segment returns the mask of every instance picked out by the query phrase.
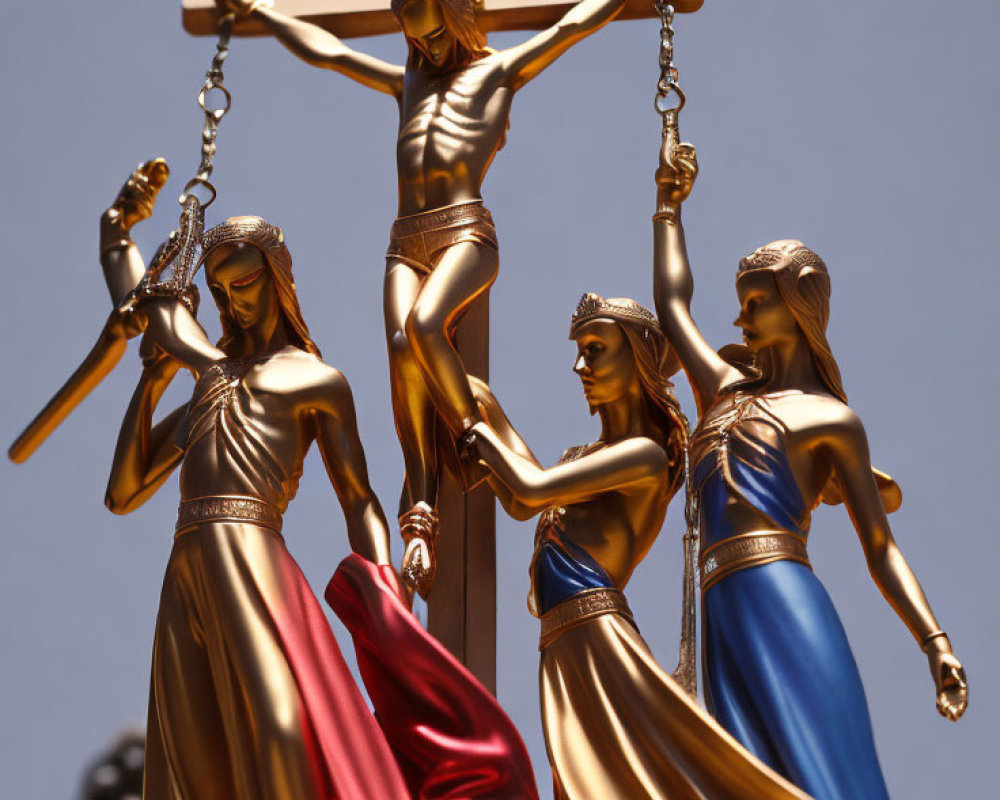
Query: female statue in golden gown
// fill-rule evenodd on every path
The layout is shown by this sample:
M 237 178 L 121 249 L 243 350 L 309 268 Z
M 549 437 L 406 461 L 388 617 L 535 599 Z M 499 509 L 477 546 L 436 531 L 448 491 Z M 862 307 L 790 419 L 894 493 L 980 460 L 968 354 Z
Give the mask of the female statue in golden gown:
M 734 324 L 742 329 L 745 346 L 730 345 L 717 354 L 704 339 L 689 313 L 693 286 L 680 215 L 680 203 L 689 195 L 698 169 L 693 146 L 667 144 L 658 176 L 654 274 L 658 318 L 690 379 L 700 419 L 691 444 L 692 483 L 698 505 L 706 693 L 709 706 L 720 723 L 760 759 L 821 800 L 875 799 L 888 797 L 875 750 L 864 689 L 841 622 L 823 586 L 811 570 L 805 547 L 811 512 L 820 502 L 844 502 L 863 546 L 872 578 L 926 654 L 936 689 L 938 711 L 949 720 L 959 719 L 967 705 L 964 671 L 892 536 L 886 514 L 900 505 L 901 493 L 889 477 L 872 469 L 864 426 L 847 404 L 840 373 L 825 334 L 829 311 L 830 281 L 825 263 L 798 240 L 775 241 L 741 260 L 736 281 L 740 312 Z
M 122 426 L 105 501 L 112 511 L 125 514 L 145 502 L 179 464 L 181 497 L 174 543 L 163 584 L 153 649 L 144 797 L 195 800 L 286 798 L 359 800 L 450 797 L 537 798 L 528 756 L 515 730 L 491 695 L 418 624 L 400 600 L 404 594 L 390 565 L 386 520 L 369 483 L 350 389 L 342 374 L 322 362 L 298 307 L 289 254 L 280 230 L 256 217 L 235 217 L 205 233 L 202 245 L 206 279 L 221 316 L 223 336 L 213 347 L 189 309 L 195 298 L 158 296 L 140 301 L 138 325 L 114 313 L 107 330 L 124 338 L 144 327 L 144 369 Z M 344 560 L 327 589 L 327 597 L 355 639 L 361 671 L 380 719 L 376 721 L 350 674 L 319 604 L 281 538 L 282 515 L 297 489 L 305 455 L 315 441 L 345 513 L 353 555 Z M 151 418 L 165 389 L 181 365 L 198 377 L 191 401 L 153 426 Z M 107 252 L 106 268 L 121 272 L 121 258 L 135 249 L 126 232 Z
M 535 539 L 529 606 L 541 619 L 540 689 L 544 734 L 559 800 L 696 800 L 747 797 L 775 800 L 807 797 L 744 750 L 653 659 L 622 591 L 659 534 L 669 501 L 683 481 L 683 458 L 687 428 L 668 379 L 678 364 L 652 313 L 633 301 L 588 294 L 582 300 L 572 321 L 571 336 L 577 347 L 575 367 L 591 410 L 601 418 L 601 436 L 592 444 L 568 450 L 559 465 L 543 470 L 487 390 L 482 392 L 485 419 L 465 439 L 464 457 L 479 459 L 489 470 L 491 483 L 509 514 L 521 520 L 542 512 Z

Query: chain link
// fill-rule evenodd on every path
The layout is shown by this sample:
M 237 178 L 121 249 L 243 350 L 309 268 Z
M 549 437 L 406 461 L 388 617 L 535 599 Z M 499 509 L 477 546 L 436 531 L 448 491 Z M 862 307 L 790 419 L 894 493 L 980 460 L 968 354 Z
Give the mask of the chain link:
M 678 665 L 673 674 L 674 679 L 694 699 L 697 695 L 697 584 L 698 556 L 700 547 L 698 497 L 694 490 L 690 456 L 690 434 L 684 444 L 683 464 L 685 496 L 685 515 L 686 529 L 683 539 L 683 564 L 682 611 Z
M 657 90 L 653 106 L 663 120 L 663 138 L 674 143 L 679 142 L 678 117 L 686 102 L 685 95 L 678 83 L 679 72 L 673 62 L 674 54 L 674 30 L 673 26 L 675 11 L 673 4 L 660 0 L 654 0 L 654 7 L 661 20 L 659 56 L 660 75 L 657 84 Z
M 205 115 L 205 122 L 202 133 L 201 157 L 198 172 L 185 186 L 179 200 L 182 209 L 177 227 L 158 249 L 138 285 L 122 303 L 122 310 L 131 310 L 144 298 L 156 295 L 175 296 L 183 302 L 194 312 L 197 306 L 197 291 L 192 282 L 197 268 L 206 209 L 216 199 L 216 190 L 210 180 L 214 165 L 218 125 L 231 106 L 231 95 L 224 85 L 223 64 L 229 52 L 229 45 L 235 16 L 230 13 L 221 18 L 218 26 L 219 38 L 214 56 L 198 97 L 198 102 Z
M 216 140 L 219 124 L 231 107 L 231 95 L 224 84 L 223 65 L 229 53 L 229 47 L 235 15 L 230 13 L 220 19 L 218 29 L 219 36 L 214 57 L 206 74 L 206 78 L 198 96 L 198 103 L 204 114 L 200 163 L 196 175 L 186 185 L 179 201 L 184 207 L 194 199 L 204 211 L 216 198 L 216 191 L 210 180 L 214 167 L 214 160 L 217 150 Z M 207 199 L 199 197 L 193 193 L 198 189 L 207 192 Z

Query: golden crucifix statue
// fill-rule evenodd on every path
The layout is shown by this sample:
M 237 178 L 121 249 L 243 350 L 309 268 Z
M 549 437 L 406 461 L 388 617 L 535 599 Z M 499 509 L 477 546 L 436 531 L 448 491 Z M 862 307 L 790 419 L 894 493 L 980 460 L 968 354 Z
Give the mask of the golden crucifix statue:
M 406 485 L 400 525 L 408 544 L 403 563 L 404 578 L 422 595 L 429 593 L 435 573 L 434 544 L 437 533 L 437 501 L 440 464 L 437 427 L 440 419 L 452 436 L 459 436 L 481 419 L 465 368 L 453 342 L 455 326 L 474 301 L 488 291 L 498 272 L 497 236 L 491 215 L 481 200 L 481 186 L 491 162 L 504 143 L 514 94 L 570 47 L 612 19 L 623 7 L 625 0 L 583 0 L 555 25 L 514 48 L 493 52 L 475 21 L 473 0 L 392 0 L 391 7 L 407 39 L 409 54 L 405 67 L 384 62 L 349 48 L 339 38 L 313 24 L 284 15 L 260 0 L 224 0 L 230 9 L 261 19 L 286 47 L 309 64 L 335 71 L 396 99 L 400 112 L 397 164 L 399 191 L 398 216 L 390 234 L 385 281 L 384 306 L 394 414 L 406 466 Z
M 394 417 L 407 472 L 400 509 L 400 530 L 406 543 L 402 567 L 404 581 L 426 598 L 439 568 L 435 547 L 440 517 L 454 512 L 463 517 L 461 537 L 471 548 L 469 516 L 475 517 L 476 534 L 489 552 L 489 572 L 493 573 L 492 500 L 442 493 L 442 460 L 449 460 L 461 489 L 469 490 L 476 480 L 464 476 L 454 457 L 454 441 L 482 419 L 468 375 L 486 376 L 486 296 L 499 271 L 498 239 L 491 215 L 482 202 L 481 186 L 491 163 L 505 141 L 514 94 L 576 43 L 598 30 L 623 10 L 627 0 L 582 0 L 574 4 L 500 0 L 508 16 L 494 20 L 505 27 L 516 25 L 515 12 L 542 11 L 542 17 L 522 18 L 529 26 L 563 11 L 549 26 L 520 45 L 500 51 L 490 49 L 476 15 L 492 9 L 480 0 L 391 0 L 390 10 L 406 38 L 409 52 L 405 66 L 391 64 L 352 49 L 327 28 L 277 10 L 271 0 L 217 0 L 220 6 L 239 15 L 245 25 L 263 26 L 292 52 L 309 64 L 335 71 L 395 99 L 401 116 L 396 154 L 399 192 L 398 215 L 391 229 L 386 260 L 384 307 Z M 464 643 L 465 632 L 455 641 L 444 641 L 491 686 L 492 664 L 476 669 Z M 475 578 L 486 580 L 490 597 L 486 611 L 492 620 L 494 576 L 479 568 Z M 463 352 L 459 322 L 468 317 L 464 336 L 480 340 Z M 454 613 L 454 599 L 467 608 L 469 597 L 447 598 L 448 614 Z M 373 14 L 372 3 L 360 2 L 357 14 Z M 466 553 L 458 581 L 465 587 Z M 454 536 L 448 531 L 442 550 L 451 547 Z M 493 643 L 482 660 L 493 661 Z M 432 602 L 430 624 L 435 630 L 435 610 Z M 349 16 L 339 7 L 339 24 Z M 443 571 L 455 564 L 445 556 Z

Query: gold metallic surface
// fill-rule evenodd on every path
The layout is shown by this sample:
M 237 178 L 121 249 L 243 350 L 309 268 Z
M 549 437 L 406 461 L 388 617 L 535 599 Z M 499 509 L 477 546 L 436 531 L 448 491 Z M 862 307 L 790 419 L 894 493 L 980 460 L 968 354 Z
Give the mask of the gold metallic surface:
M 122 514 L 140 504 L 164 481 L 172 468 L 183 459 L 180 478 L 181 502 L 207 496 L 251 496 L 283 511 L 296 491 L 305 453 L 315 440 L 347 515 L 349 536 L 355 551 L 378 563 L 388 563 L 387 533 L 381 509 L 367 482 L 367 470 L 355 422 L 353 400 L 348 384 L 339 372 L 321 362 L 298 308 L 289 263 L 278 257 L 284 246 L 265 244 L 281 234 L 258 218 L 240 217 L 221 225 L 226 236 L 206 235 L 211 245 L 205 259 L 206 277 L 223 319 L 223 337 L 215 351 L 195 350 L 184 341 L 194 330 L 205 336 L 187 310 L 176 301 L 157 299 L 159 305 L 170 303 L 177 324 L 148 327 L 144 347 L 165 355 L 145 368 L 122 429 L 108 491 L 108 505 Z M 175 360 L 178 351 L 192 360 L 181 364 L 199 376 L 193 403 L 150 429 L 151 417 L 157 401 L 179 365 Z
M 634 624 L 633 616 L 624 594 L 616 589 L 599 589 L 586 590 L 561 603 L 543 615 L 540 619 L 539 651 L 543 650 L 564 632 L 594 617 L 606 614 L 615 613 Z
M 153 649 L 147 741 L 144 800 L 176 800 L 198 797 L 266 797 L 325 798 L 317 783 L 312 742 L 300 735 L 309 728 L 297 683 L 266 610 L 268 599 L 290 595 L 294 587 L 286 585 L 280 565 L 290 559 L 282 539 L 272 531 L 249 523 L 216 522 L 204 524 L 178 537 L 171 553 L 160 598 Z
M 638 798 L 669 798 L 673 800 L 731 800 L 738 797 L 759 800 L 805 800 L 809 797 L 748 753 L 685 693 L 658 664 L 630 620 L 611 612 L 594 617 L 564 632 L 541 652 L 540 677 L 541 703 L 548 752 L 553 766 L 557 800 L 634 800 Z
M 282 526 L 282 515 L 278 509 L 266 502 L 251 496 L 208 496 L 210 497 L 191 498 L 182 502 L 179 507 L 175 534 L 181 534 L 205 522 L 247 522 L 280 533 Z
M 784 531 L 772 532 L 758 531 L 753 533 L 736 536 L 720 541 L 701 551 L 700 565 L 701 589 L 703 593 L 724 577 L 734 572 L 751 567 L 779 560 L 790 560 L 810 566 L 804 539 Z
M 204 334 L 183 303 L 163 297 L 140 302 L 169 308 L 162 318 L 174 324 L 148 325 L 143 349 L 150 354 L 120 432 L 106 502 L 116 514 L 131 511 L 151 496 L 179 464 L 181 499 L 177 534 L 165 577 L 154 644 L 145 797 L 328 797 L 318 774 L 308 713 L 338 713 L 337 709 L 308 709 L 270 617 L 276 604 L 316 601 L 297 592 L 304 583 L 279 534 L 281 514 L 296 492 L 305 454 L 315 440 L 344 511 L 352 549 L 376 563 L 389 563 L 388 531 L 384 515 L 370 487 L 349 385 L 340 373 L 321 362 L 298 308 L 290 267 L 278 229 L 250 216 L 231 220 L 207 236 L 206 278 L 222 317 L 223 340 L 209 351 L 199 341 Z M 153 426 L 152 417 L 163 391 L 181 365 L 199 376 L 191 401 Z M 202 355 L 178 364 L 176 353 Z M 193 331 L 200 332 L 194 344 L 183 341 Z
M 481 204 L 481 187 L 489 166 L 504 143 L 514 94 L 573 45 L 600 28 L 620 12 L 625 0 L 582 0 L 548 29 L 517 46 L 501 51 L 490 50 L 468 0 L 394 0 L 391 5 L 410 49 L 406 66 L 392 65 L 349 48 L 342 40 L 318 27 L 245 0 L 219 0 L 224 8 L 262 22 L 283 45 L 309 64 L 335 71 L 396 99 L 401 114 L 396 154 L 399 192 L 398 218 L 391 234 L 385 277 L 384 307 L 394 414 L 406 469 L 406 485 L 400 511 L 404 514 L 421 502 L 436 508 L 442 457 L 439 445 L 469 429 L 481 418 L 465 366 L 455 347 L 456 328 L 473 303 L 486 295 L 497 275 L 499 262 L 492 220 Z M 409 563 L 403 573 L 415 574 Z
M 100 261 L 113 306 L 117 307 L 136 286 L 147 270 L 130 236 L 132 227 L 152 215 L 157 195 L 167 181 L 169 170 L 163 158 L 156 158 L 139 165 L 126 181 L 112 205 L 102 215 L 100 221 Z M 114 311 L 90 352 L 70 377 L 9 448 L 8 457 L 16 463 L 23 463 L 114 368 L 125 352 L 126 342 L 123 326 L 129 323 Z
M 893 538 L 876 476 L 873 472 L 864 426 L 848 406 L 837 367 L 824 333 L 830 281 L 819 258 L 792 240 L 771 243 L 744 260 L 736 285 L 741 309 L 735 324 L 743 330 L 745 346 L 726 348 L 731 360 L 723 359 L 705 340 L 690 314 L 693 283 L 680 216 L 680 205 L 690 192 L 698 171 L 694 147 L 681 144 L 672 150 L 665 148 L 657 175 L 658 195 L 654 229 L 654 293 L 660 324 L 676 349 L 690 381 L 701 420 L 693 441 L 693 450 L 714 425 L 723 436 L 727 418 L 744 406 L 736 395 L 747 397 L 775 421 L 770 436 L 779 436 L 807 509 L 812 509 L 823 497 L 842 498 L 863 546 L 869 569 L 879 589 L 919 643 L 940 628 L 925 596 Z M 945 636 L 931 640 L 928 657 L 941 714 L 952 720 L 959 718 L 966 708 L 968 692 L 962 667 Z M 736 498 L 726 508 L 727 519 L 737 532 L 747 534 L 774 529 L 765 515 Z M 825 492 L 831 481 L 836 481 L 836 492 Z M 896 493 L 888 491 L 890 504 Z
M 490 482 L 508 513 L 521 520 L 542 512 L 535 544 L 557 536 L 583 548 L 607 573 L 616 588 L 584 592 L 550 610 L 542 619 L 543 641 L 540 671 L 543 724 L 558 797 L 579 800 L 631 800 L 635 798 L 803 798 L 807 797 L 751 756 L 723 731 L 655 661 L 629 618 L 622 590 L 660 532 L 669 500 L 682 482 L 686 426 L 670 387 L 669 376 L 676 363 L 653 315 L 632 301 L 585 294 L 570 329 L 577 348 L 575 366 L 591 408 L 601 419 L 602 433 L 597 443 L 568 450 L 558 465 L 544 470 L 514 429 L 494 397 L 477 385 L 485 419 L 464 438 L 463 456 L 483 462 L 490 471 Z
M 478 243 L 494 249 L 498 248 L 497 236 L 491 213 L 477 201 L 448 207 L 411 216 L 397 218 L 390 231 L 390 242 L 385 258 L 404 263 L 418 271 L 428 274 L 432 272 L 442 252 L 451 246 L 464 242 Z
M 390 8 L 390 0 L 278 0 L 283 12 L 319 26 L 342 38 L 392 33 L 399 29 Z M 541 29 L 552 25 L 572 7 L 570 0 L 475 0 L 478 24 L 483 31 Z M 216 5 L 214 0 L 182 0 L 182 20 L 185 30 L 194 35 L 209 35 L 215 31 Z M 648 18 L 654 16 L 651 0 L 626 0 L 620 19 Z M 245 36 L 267 35 L 267 27 L 252 18 L 240 22 L 235 29 L 236 35 Z M 702 6 L 704 0 L 677 0 L 674 4 L 679 12 L 694 12 Z

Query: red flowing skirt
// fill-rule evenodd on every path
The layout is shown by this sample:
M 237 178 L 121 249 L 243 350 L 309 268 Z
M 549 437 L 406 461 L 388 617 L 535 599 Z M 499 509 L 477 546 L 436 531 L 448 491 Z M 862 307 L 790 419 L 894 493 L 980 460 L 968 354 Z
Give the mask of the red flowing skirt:
M 537 800 L 538 795 L 528 754 L 512 722 L 489 692 L 441 644 L 423 629 L 401 600 L 396 575 L 389 566 L 378 566 L 353 554 L 341 562 L 324 595 L 354 639 L 359 668 L 379 722 L 414 800 L 459 800 L 467 798 L 489 798 L 493 800 Z

